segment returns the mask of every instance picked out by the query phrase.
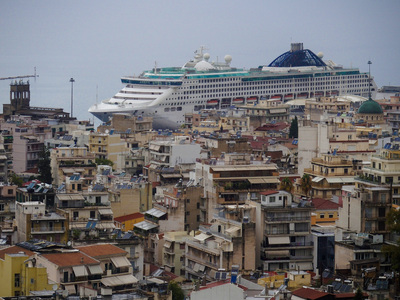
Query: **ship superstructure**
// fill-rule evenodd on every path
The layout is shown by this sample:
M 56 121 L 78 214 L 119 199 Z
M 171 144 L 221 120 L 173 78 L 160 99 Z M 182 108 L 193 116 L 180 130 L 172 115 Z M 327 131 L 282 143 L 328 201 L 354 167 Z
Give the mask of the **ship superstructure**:
M 315 54 L 311 51 L 303 48 L 303 43 L 293 43 L 290 51 L 281 55 L 267 66 L 262 66 L 248 70 L 236 68 L 230 66 L 232 59 L 231 55 L 226 55 L 223 62 L 209 62 L 210 56 L 203 47 L 196 51 L 194 58 L 181 67 L 155 68 L 144 72 L 136 77 L 122 77 L 121 80 L 125 87 L 110 99 L 101 102 L 90 107 L 89 112 L 104 122 L 108 121 L 113 113 L 125 113 L 140 116 L 153 116 L 153 127 L 174 129 L 184 124 L 185 113 L 191 113 L 206 109 L 225 110 L 234 105 L 252 105 L 262 100 L 274 99 L 283 102 L 294 99 L 328 96 L 346 95 L 350 94 L 368 97 L 370 91 L 374 97 L 377 89 L 375 82 L 367 73 L 362 73 L 356 68 L 345 68 L 330 61 L 323 61 L 322 53 Z

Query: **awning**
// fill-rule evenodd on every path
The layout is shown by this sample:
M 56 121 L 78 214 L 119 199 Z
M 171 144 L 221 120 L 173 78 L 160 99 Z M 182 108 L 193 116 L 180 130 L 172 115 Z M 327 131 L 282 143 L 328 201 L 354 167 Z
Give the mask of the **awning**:
M 151 150 L 155 151 L 159 151 L 161 146 L 159 145 L 151 144 L 149 148 Z
M 272 183 L 280 183 L 279 179 L 275 177 L 271 177 L 273 178 L 246 178 L 251 184 L 255 184 Z
M 205 268 L 205 265 L 201 265 L 200 264 L 199 269 L 200 272 L 204 272 Z
M 168 173 L 164 174 L 162 174 L 160 175 L 164 178 L 181 178 L 182 176 L 181 174 L 177 173 Z
M 164 244 L 165 249 L 166 248 L 170 248 L 172 244 L 170 241 L 165 241 Z
M 73 266 L 72 268 L 75 275 L 75 277 L 79 277 L 88 276 L 88 272 L 85 266 L 83 265 L 79 265 L 81 266 Z
M 75 286 L 73 285 L 64 285 L 65 290 L 67 290 L 69 295 L 75 295 L 76 293 Z
M 148 230 L 150 230 L 154 228 L 158 227 L 158 225 L 151 223 L 147 221 L 144 221 L 137 223 L 135 225 L 134 224 L 135 228 L 139 228 L 139 229 L 147 231 Z
M 200 234 L 194 237 L 196 240 L 200 241 L 204 241 L 209 238 L 213 236 L 203 233 Z
M 225 230 L 227 232 L 233 234 L 231 233 L 235 233 L 235 232 L 240 230 L 240 228 L 236 226 L 233 226 Z
M 200 271 L 199 270 L 200 265 L 197 263 L 196 262 L 193 268 L 194 271 L 196 272 Z
M 100 222 L 102 223 L 97 223 L 96 226 L 97 229 L 114 229 L 116 227 L 113 223 L 109 222 Z
M 290 256 L 290 254 L 289 250 L 281 250 L 277 251 L 265 251 L 265 254 L 269 257 L 286 257 Z
M 327 177 L 326 179 L 328 183 L 354 183 L 354 177 Z
M 167 213 L 163 211 L 155 208 L 153 208 L 149 210 L 144 213 L 152 216 L 153 216 L 157 218 L 159 218 L 165 215 Z
M 116 276 L 104 278 L 101 279 L 101 283 L 106 286 L 108 287 L 112 287 L 121 285 L 125 285 L 134 284 L 138 282 L 137 278 L 132 275 L 123 275 L 119 276 Z
M 290 244 L 290 238 L 288 237 L 268 237 L 268 241 L 270 245 L 285 244 Z
M 270 114 L 281 113 L 286 113 L 286 109 L 270 109 Z
M 113 211 L 112 210 L 108 208 L 109 209 L 98 209 L 98 212 L 102 215 L 113 215 Z
M 315 177 L 312 179 L 312 182 L 319 182 L 325 178 L 321 177 L 317 177 L 319 176 Z
M 148 281 L 158 284 L 163 284 L 167 282 L 158 278 L 153 277 L 151 278 L 147 278 L 146 281 Z
M 89 271 L 91 275 L 103 274 L 103 270 L 102 270 L 100 265 L 89 265 L 87 266 Z
M 131 266 L 131 264 L 128 259 L 124 256 L 125 257 L 112 257 L 111 260 L 115 267 L 119 268 L 123 267 L 127 267 Z

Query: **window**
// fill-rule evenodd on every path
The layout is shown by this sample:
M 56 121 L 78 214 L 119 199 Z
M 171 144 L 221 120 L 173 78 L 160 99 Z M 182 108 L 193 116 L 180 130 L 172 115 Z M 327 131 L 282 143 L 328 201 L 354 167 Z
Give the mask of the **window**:
M 79 218 L 79 211 L 74 211 L 73 214 L 73 219 L 76 220 Z
M 271 196 L 269 199 L 270 204 L 271 203 L 275 203 L 275 196 Z
M 324 213 L 320 213 L 320 218 L 322 218 L 320 219 L 325 218 L 325 214 Z
M 91 219 L 95 219 L 95 211 L 90 211 L 90 217 Z
M 14 287 L 20 287 L 20 275 L 19 273 L 15 273 L 14 276 Z
M 4 211 L 4 204 L 0 204 L 0 211 Z

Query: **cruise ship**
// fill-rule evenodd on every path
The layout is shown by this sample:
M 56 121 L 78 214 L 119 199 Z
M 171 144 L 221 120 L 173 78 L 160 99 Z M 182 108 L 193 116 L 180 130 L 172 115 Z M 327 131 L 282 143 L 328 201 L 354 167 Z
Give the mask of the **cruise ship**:
M 268 65 L 260 66 L 249 70 L 231 67 L 232 56 L 226 55 L 223 62 L 210 62 L 210 56 L 203 47 L 196 51 L 194 57 L 181 67 L 154 68 L 138 76 L 121 78 L 124 87 L 112 98 L 93 105 L 89 108 L 89 112 L 102 121 L 107 122 L 114 113 L 122 113 L 146 117 L 153 117 L 153 129 L 176 129 L 185 123 L 185 113 L 197 113 L 204 109 L 227 110 L 233 106 L 254 105 L 263 100 L 273 99 L 278 102 L 284 102 L 294 99 L 342 95 L 356 95 L 368 97 L 370 92 L 373 98 L 378 88 L 369 73 L 362 73 L 356 68 L 346 68 L 331 61 L 324 61 L 322 52 L 316 54 L 307 49 L 303 49 L 303 43 L 292 43 L 290 50 L 279 56 Z

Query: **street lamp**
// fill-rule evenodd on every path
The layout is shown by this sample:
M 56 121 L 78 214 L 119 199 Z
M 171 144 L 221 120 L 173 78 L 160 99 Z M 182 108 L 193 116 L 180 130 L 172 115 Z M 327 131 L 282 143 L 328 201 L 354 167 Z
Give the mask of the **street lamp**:
M 76 81 L 72 78 L 70 78 L 71 86 L 71 119 L 73 116 L 73 83 Z

